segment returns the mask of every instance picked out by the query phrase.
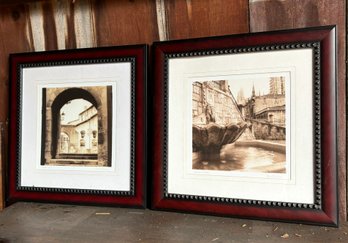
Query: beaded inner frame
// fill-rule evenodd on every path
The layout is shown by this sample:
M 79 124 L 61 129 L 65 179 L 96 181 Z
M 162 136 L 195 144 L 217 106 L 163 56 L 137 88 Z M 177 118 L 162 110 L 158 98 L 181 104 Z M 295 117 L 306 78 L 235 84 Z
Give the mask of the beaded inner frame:
M 112 58 L 90 59 L 60 61 L 44 62 L 34 63 L 18 64 L 16 68 L 16 74 L 17 86 L 19 90 L 17 98 L 17 114 L 19 114 L 19 118 L 17 121 L 17 141 L 21 141 L 22 127 L 22 97 L 23 77 L 22 72 L 23 68 L 60 66 L 69 65 L 93 64 L 116 63 L 122 63 L 126 62 L 131 64 L 131 115 L 131 126 L 130 163 L 130 191 L 105 190 L 85 189 L 61 188 L 35 187 L 21 186 L 21 152 L 21 144 L 17 143 L 16 151 L 17 155 L 17 159 L 16 163 L 17 167 L 16 180 L 16 189 L 20 191 L 41 192 L 69 193 L 86 194 L 105 195 L 128 196 L 135 196 L 135 89 L 136 77 L 135 73 L 136 57 L 125 57 L 123 58 Z
M 163 177 L 164 193 L 163 197 L 169 199 L 193 200 L 195 201 L 214 202 L 234 204 L 239 204 L 261 206 L 266 206 L 292 208 L 307 208 L 321 210 L 322 208 L 322 193 L 321 148 L 321 134 L 320 130 L 321 124 L 320 97 L 321 77 L 320 42 L 312 41 L 314 42 L 301 42 L 282 44 L 275 44 L 251 47 L 233 48 L 213 50 L 196 51 L 165 54 L 164 61 L 164 129 L 163 160 Z M 314 118 L 313 116 L 314 126 L 314 158 L 315 158 L 313 167 L 314 177 L 314 203 L 312 204 L 256 200 L 230 198 L 192 195 L 168 193 L 168 103 L 169 61 L 172 58 L 189 58 L 202 56 L 206 56 L 247 53 L 264 52 L 284 50 L 295 50 L 298 49 L 313 49 L 313 65 L 312 70 L 313 76 Z

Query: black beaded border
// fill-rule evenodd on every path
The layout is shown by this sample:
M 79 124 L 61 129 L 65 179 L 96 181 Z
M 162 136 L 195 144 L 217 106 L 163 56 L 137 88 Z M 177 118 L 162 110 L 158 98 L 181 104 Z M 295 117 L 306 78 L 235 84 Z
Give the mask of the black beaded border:
M 320 100 L 320 82 L 321 78 L 320 47 L 320 42 L 302 42 L 300 43 L 295 43 L 279 44 L 259 46 L 246 47 L 226 49 L 210 50 L 175 53 L 165 54 L 164 67 L 164 127 L 163 160 L 163 168 L 164 198 L 171 199 L 192 200 L 197 201 L 221 203 L 240 204 L 254 206 L 267 206 L 274 207 L 299 208 L 321 210 L 322 208 L 322 193 L 321 162 L 321 136 L 320 129 L 321 125 L 320 110 L 321 105 Z M 314 141 L 315 147 L 314 156 L 315 160 L 313 165 L 314 169 L 314 203 L 312 204 L 285 202 L 270 201 L 229 198 L 206 196 L 178 194 L 168 193 L 168 110 L 168 88 L 169 68 L 168 64 L 170 58 L 180 58 L 204 56 L 219 55 L 260 52 L 300 49 L 308 49 L 308 48 L 313 50 L 313 80 L 314 92 Z
M 16 68 L 17 69 L 16 73 L 17 87 L 19 87 L 19 91 L 17 95 L 17 114 L 19 114 L 19 118 L 17 121 L 17 147 L 16 152 L 17 160 L 16 189 L 21 191 L 40 192 L 68 193 L 83 194 L 107 195 L 124 196 L 135 196 L 135 98 L 136 66 L 136 57 L 123 57 L 121 58 L 110 58 L 90 59 L 55 61 L 31 63 L 18 64 Z M 130 175 L 130 191 L 99 190 L 91 189 L 56 188 L 40 187 L 35 187 L 21 186 L 21 147 L 22 123 L 22 95 L 23 77 L 22 72 L 23 68 L 47 67 L 71 65 L 93 64 L 116 63 L 120 63 L 123 62 L 131 62 L 131 135 L 131 147 L 130 154 L 131 152 Z

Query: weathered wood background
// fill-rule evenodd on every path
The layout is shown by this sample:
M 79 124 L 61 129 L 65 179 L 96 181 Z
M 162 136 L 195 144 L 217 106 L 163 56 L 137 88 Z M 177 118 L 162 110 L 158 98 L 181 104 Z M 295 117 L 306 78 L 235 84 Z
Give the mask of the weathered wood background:
M 0 122 L 6 124 L 8 117 L 8 57 L 10 53 L 91 47 L 115 45 L 138 44 L 145 43 L 150 44 L 155 41 L 229 34 L 255 32 L 333 24 L 337 24 L 338 30 L 338 71 L 339 87 L 338 92 L 339 102 L 338 106 L 339 116 L 338 138 L 339 144 L 338 154 L 339 160 L 340 211 L 341 219 L 346 219 L 346 68 L 346 0 L 340 0 L 173 0 L 53 0 L 49 1 L 31 0 L 0 0 Z M 0 198 L 3 193 L 5 186 L 0 186 Z M 2 159 L 1 164 L 6 166 L 6 159 Z M 4 206 L 3 200 L 0 200 L 0 207 Z

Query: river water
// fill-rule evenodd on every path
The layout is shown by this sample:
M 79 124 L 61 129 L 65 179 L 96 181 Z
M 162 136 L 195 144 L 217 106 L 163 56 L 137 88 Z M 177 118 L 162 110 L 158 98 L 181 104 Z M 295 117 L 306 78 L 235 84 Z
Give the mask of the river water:
M 286 171 L 285 165 L 286 159 L 285 153 L 274 151 L 270 149 L 265 149 L 260 147 L 248 146 L 235 146 L 234 143 L 226 146 L 221 149 L 220 154 L 213 160 L 207 161 L 201 153 L 197 152 L 193 153 L 193 169 L 208 170 L 236 171 L 258 172 L 269 173 L 285 173 Z

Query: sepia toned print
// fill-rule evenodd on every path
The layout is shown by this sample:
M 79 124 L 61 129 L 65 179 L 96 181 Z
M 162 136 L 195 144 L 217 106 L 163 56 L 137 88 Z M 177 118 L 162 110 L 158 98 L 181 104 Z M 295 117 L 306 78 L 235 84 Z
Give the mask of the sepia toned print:
M 41 165 L 60 166 L 84 166 L 107 167 L 111 166 L 111 152 L 112 116 L 111 112 L 112 108 L 112 86 L 94 86 L 92 87 L 78 87 L 42 88 L 42 136 L 45 146 L 42 148 Z
M 192 144 L 193 148 L 192 161 L 192 169 L 268 173 L 286 173 L 286 121 L 285 76 L 256 77 L 249 80 L 220 80 L 193 82 L 192 87 Z

